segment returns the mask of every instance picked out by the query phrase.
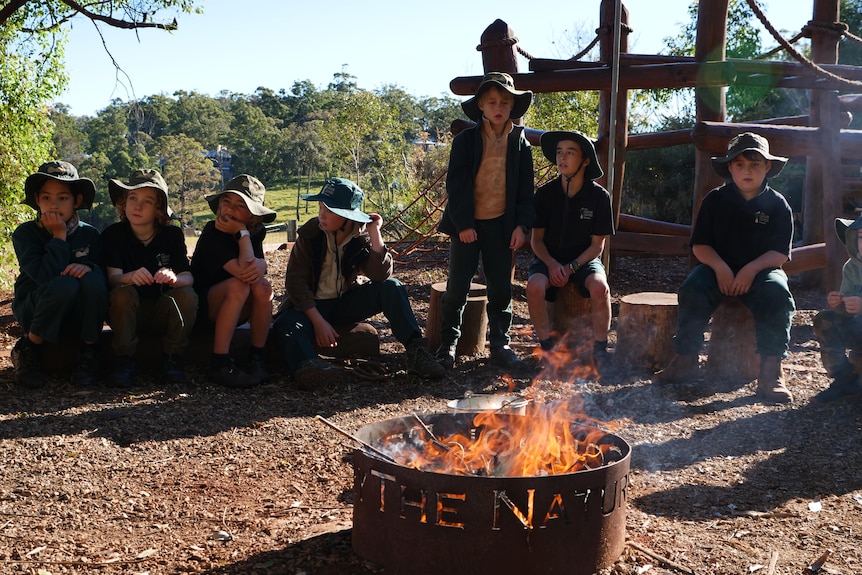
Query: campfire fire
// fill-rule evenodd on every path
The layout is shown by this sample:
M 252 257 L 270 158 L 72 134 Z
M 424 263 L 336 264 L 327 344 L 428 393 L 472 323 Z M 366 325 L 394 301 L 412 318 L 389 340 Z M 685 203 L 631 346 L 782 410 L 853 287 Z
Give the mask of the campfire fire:
M 490 477 L 535 477 L 571 473 L 587 469 L 594 469 L 623 457 L 621 450 L 611 441 L 605 440 L 608 436 L 606 431 L 598 427 L 598 422 L 585 420 L 578 401 L 571 400 L 542 405 L 531 403 L 523 417 L 512 417 L 493 410 L 479 412 L 473 418 L 470 428 L 435 434 L 416 414 L 417 425 L 404 432 L 390 433 L 380 438 L 374 447 L 400 465 L 424 471 L 462 475 Z

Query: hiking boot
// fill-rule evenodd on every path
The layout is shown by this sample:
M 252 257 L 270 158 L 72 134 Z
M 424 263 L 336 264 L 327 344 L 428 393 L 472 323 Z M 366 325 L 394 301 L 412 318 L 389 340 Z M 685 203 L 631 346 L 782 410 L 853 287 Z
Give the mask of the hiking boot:
M 72 386 L 81 387 L 93 386 L 97 383 L 99 376 L 99 356 L 97 344 L 83 344 L 80 348 L 77 365 L 71 376 L 70 383 Z
M 434 356 L 436 360 L 444 369 L 449 370 L 453 369 L 456 359 L 456 343 L 447 344 L 443 342 L 437 349 Z
M 761 398 L 778 403 L 787 403 L 792 402 L 793 397 L 790 391 L 786 388 L 783 370 L 781 363 L 781 358 L 777 356 L 764 356 L 761 361 L 761 365 L 758 377 L 756 395 Z
M 261 383 L 260 379 L 242 370 L 236 366 L 233 360 L 229 358 L 228 361 L 220 366 L 211 369 L 209 375 L 211 381 L 219 385 L 230 388 L 243 389 L 254 387 Z
M 262 384 L 268 381 L 270 376 L 263 358 L 260 355 L 252 354 L 246 366 L 246 371 L 252 376 L 257 378 Z
M 849 373 L 844 375 L 836 376 L 828 388 L 821 391 L 813 396 L 812 401 L 819 403 L 828 403 L 843 400 L 847 400 L 852 399 L 862 394 L 862 383 L 860 383 L 859 377 L 852 373 Z
M 511 347 L 507 345 L 500 347 L 491 349 L 490 356 L 490 364 L 509 370 L 514 370 L 523 368 L 526 365 L 524 361 L 519 358 Z
M 339 367 L 319 358 L 312 358 L 302 361 L 294 374 L 293 378 L 298 388 L 307 391 L 315 391 L 339 384 L 345 379 L 345 371 Z
M 595 369 L 600 375 L 608 371 L 611 367 L 613 357 L 611 353 L 607 348 L 607 341 L 595 341 L 593 348 L 593 362 Z
M 127 389 L 133 387 L 137 372 L 136 360 L 131 356 L 115 356 L 113 369 L 106 384 L 110 387 Z
M 446 370 L 429 351 L 427 346 L 428 342 L 426 338 L 415 338 L 406 345 L 407 367 L 408 372 L 421 378 L 434 380 L 444 378 Z
M 10 358 L 14 368 L 15 380 L 17 384 L 23 387 L 31 389 L 38 389 L 44 387 L 45 383 L 44 375 L 42 371 L 42 346 L 34 343 L 26 335 L 17 341 L 10 354 Z
M 165 354 L 163 357 L 163 372 L 166 383 L 175 384 L 185 383 L 187 378 L 182 357 L 175 354 Z
M 676 354 L 672 359 L 668 365 L 663 369 L 654 374 L 654 380 L 663 383 L 679 383 L 684 381 L 693 379 L 697 376 L 699 369 L 699 358 L 698 354 L 692 354 L 680 355 Z

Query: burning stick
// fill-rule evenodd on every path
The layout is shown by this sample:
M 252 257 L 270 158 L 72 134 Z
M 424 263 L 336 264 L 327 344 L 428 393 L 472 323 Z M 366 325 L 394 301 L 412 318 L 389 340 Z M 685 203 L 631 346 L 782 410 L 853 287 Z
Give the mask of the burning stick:
M 418 415 L 415 412 L 411 414 L 430 437 L 435 444 L 440 447 L 446 451 L 450 451 L 451 447 L 441 442 Z
M 331 428 L 361 445 L 367 450 L 377 455 L 390 463 L 397 463 L 393 458 L 381 451 L 375 448 L 369 444 L 343 430 L 320 415 L 316 415 L 315 419 L 325 424 Z

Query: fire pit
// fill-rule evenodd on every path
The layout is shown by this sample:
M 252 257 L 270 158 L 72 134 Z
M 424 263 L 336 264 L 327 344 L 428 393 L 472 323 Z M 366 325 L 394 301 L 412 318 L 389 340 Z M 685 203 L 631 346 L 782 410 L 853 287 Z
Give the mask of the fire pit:
M 536 425 L 533 415 L 491 414 L 496 423 L 502 422 L 503 431 L 493 430 L 496 454 L 456 471 L 440 472 L 433 461 L 418 460 L 408 451 L 424 441 L 430 451 L 450 451 L 441 456 L 467 461 L 467 449 L 446 447 L 448 437 L 480 439 L 490 425 L 484 414 L 448 413 L 405 417 L 382 421 L 362 428 L 355 437 L 366 445 L 353 451 L 355 483 L 352 545 L 356 554 L 397 574 L 469 573 L 474 575 L 503 573 L 589 575 L 612 564 L 622 552 L 625 542 L 625 510 L 627 497 L 630 447 L 623 439 L 597 429 L 571 424 L 571 435 L 586 447 L 583 459 L 587 467 L 575 472 L 538 471 L 536 476 L 517 475 L 521 468 L 499 457 L 504 448 L 519 454 L 531 447 L 504 429 Z M 517 445 L 501 446 L 513 436 Z M 567 462 L 563 469 L 581 468 Z

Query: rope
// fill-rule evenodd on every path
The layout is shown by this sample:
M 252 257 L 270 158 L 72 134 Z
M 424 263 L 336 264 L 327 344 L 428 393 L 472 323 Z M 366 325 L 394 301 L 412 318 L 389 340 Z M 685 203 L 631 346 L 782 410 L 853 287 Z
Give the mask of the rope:
M 846 79 L 826 70 L 810 60 L 798 51 L 785 39 L 781 35 L 772 25 L 760 9 L 755 0 L 746 0 L 749 6 L 760 21 L 777 42 L 801 64 L 816 74 L 836 81 L 849 87 L 857 87 L 862 86 L 862 82 Z M 809 21 L 809 27 L 816 27 L 819 29 L 825 29 L 820 25 L 813 26 Z M 837 26 L 829 30 L 833 34 Z

